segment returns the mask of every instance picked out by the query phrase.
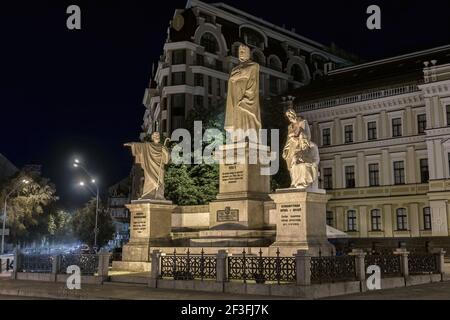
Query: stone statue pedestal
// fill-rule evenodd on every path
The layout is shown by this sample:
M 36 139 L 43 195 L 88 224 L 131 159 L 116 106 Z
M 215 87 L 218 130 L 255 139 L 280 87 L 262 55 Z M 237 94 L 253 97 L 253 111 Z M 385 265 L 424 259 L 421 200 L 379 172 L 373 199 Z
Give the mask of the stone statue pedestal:
M 127 244 L 123 246 L 122 253 L 122 261 L 113 261 L 113 270 L 125 270 L 130 271 L 145 272 L 150 270 L 150 259 L 151 261 L 150 250 L 150 246 L 165 246 L 171 244 L 171 218 L 174 207 L 171 201 L 161 200 L 138 200 L 134 201 L 130 204 L 126 205 L 130 212 L 130 240 Z
M 319 252 L 324 256 L 329 256 L 334 249 L 334 246 L 328 242 L 326 232 L 326 205 L 330 197 L 324 190 L 316 190 L 316 192 L 310 192 L 293 188 L 291 189 L 279 189 L 269 196 L 274 200 L 276 207 L 276 241 L 271 246 L 269 252 L 273 256 L 279 248 L 282 256 L 290 256 L 299 250 L 307 250 L 310 255 L 314 256 L 318 256 Z
M 269 165 L 261 164 L 258 156 L 259 152 L 269 153 L 269 147 L 246 142 L 223 145 L 216 154 L 216 159 L 220 161 L 219 178 L 219 193 L 216 200 L 209 203 L 210 219 L 210 231 L 200 234 L 200 238 L 191 241 L 191 246 L 241 246 L 245 245 L 262 246 L 267 246 L 267 238 L 262 230 L 264 226 L 264 214 L 266 209 L 264 203 L 270 199 L 268 195 L 270 191 L 270 176 L 261 174 L 262 169 L 269 169 Z

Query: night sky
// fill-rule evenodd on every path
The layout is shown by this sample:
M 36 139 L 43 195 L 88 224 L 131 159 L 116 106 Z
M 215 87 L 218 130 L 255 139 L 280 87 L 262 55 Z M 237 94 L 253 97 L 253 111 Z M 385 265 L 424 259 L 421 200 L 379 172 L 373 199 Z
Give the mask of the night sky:
M 164 43 L 169 22 L 176 8 L 183 8 L 187 2 L 182 0 L 146 1 L 141 0 L 113 1 L 46 1 L 34 0 L 0 4 L 0 152 L 19 167 L 28 164 L 41 164 L 45 175 L 55 183 L 63 206 L 73 208 L 85 202 L 90 195 L 74 186 L 80 178 L 70 165 L 74 156 L 80 157 L 91 171 L 97 174 L 103 189 L 128 175 L 132 161 L 129 151 L 121 145 L 125 142 L 138 140 L 144 109 L 142 98 L 151 73 L 152 63 L 157 61 Z M 438 46 L 450 43 L 450 1 L 413 1 L 409 0 L 369 1 L 358 0 L 310 1 L 279 0 L 268 2 L 258 1 L 230 0 L 224 2 L 278 25 L 296 29 L 297 33 L 326 45 L 335 42 L 338 46 L 367 60 L 371 60 Z M 71 4 L 80 5 L 82 12 L 82 30 L 70 31 L 66 28 L 66 7 Z M 366 7 L 377 3 L 382 9 L 382 30 L 370 31 L 366 28 Z

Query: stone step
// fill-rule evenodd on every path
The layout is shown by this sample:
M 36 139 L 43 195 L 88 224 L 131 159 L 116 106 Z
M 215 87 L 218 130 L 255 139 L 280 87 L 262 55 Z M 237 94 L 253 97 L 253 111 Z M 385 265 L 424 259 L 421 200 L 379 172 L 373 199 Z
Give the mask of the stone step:
M 146 285 L 148 284 L 149 276 L 148 277 L 144 276 L 130 275 L 119 275 L 117 276 L 112 276 L 109 278 L 109 282 L 112 283 L 131 284 L 139 284 Z

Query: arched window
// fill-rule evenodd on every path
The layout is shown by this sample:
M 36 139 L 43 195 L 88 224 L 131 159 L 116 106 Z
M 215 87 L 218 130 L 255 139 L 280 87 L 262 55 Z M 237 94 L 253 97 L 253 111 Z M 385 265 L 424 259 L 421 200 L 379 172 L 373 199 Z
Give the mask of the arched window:
M 348 210 L 347 213 L 347 231 L 352 232 L 357 231 L 357 224 L 356 211 L 354 210 Z
M 293 77 L 294 81 L 301 82 L 302 82 L 305 80 L 305 76 L 303 71 L 300 65 L 298 64 L 293 64 L 291 68 L 291 72 L 290 72 Z
M 431 210 L 430 207 L 426 207 L 424 208 L 423 209 L 423 214 L 424 230 L 431 230 L 432 228 L 431 214 Z
M 244 27 L 241 31 L 241 36 L 244 38 L 247 45 L 260 48 L 264 48 L 264 46 L 265 40 L 263 35 L 255 30 L 248 28 Z
M 200 43 L 200 45 L 204 47 L 206 52 L 210 52 L 211 53 L 216 54 L 219 49 L 219 46 L 217 41 L 215 37 L 211 33 L 207 32 L 206 33 L 202 35 Z
M 400 208 L 396 210 L 397 229 L 399 231 L 404 231 L 408 230 L 408 223 L 406 209 L 404 208 Z
M 265 65 L 265 59 L 264 54 L 259 51 L 254 50 L 252 54 L 252 60 L 262 66 Z
M 282 70 L 281 61 L 275 56 L 271 56 L 269 59 L 269 66 L 270 68 L 275 70 L 280 71 Z
M 381 231 L 381 213 L 379 209 L 374 209 L 372 210 L 371 211 L 371 227 L 372 231 Z

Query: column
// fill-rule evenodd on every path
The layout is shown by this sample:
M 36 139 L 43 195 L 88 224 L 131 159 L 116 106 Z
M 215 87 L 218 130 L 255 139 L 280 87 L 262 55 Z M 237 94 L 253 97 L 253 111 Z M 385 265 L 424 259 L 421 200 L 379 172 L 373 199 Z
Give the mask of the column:
M 382 163 L 381 161 L 382 167 L 380 168 L 381 172 L 380 175 L 381 181 L 381 185 L 390 185 L 392 184 L 391 179 L 392 174 L 391 173 L 391 168 L 390 157 L 388 149 L 383 149 L 382 152 Z
M 228 256 L 228 252 L 225 250 L 219 250 L 216 256 L 216 281 L 221 283 L 226 282 L 228 278 L 227 268 L 228 262 L 227 264 Z
M 383 223 L 384 227 L 385 237 L 393 237 L 393 233 L 392 216 L 392 205 L 390 204 L 387 204 L 383 205 Z
M 420 237 L 420 230 L 419 217 L 419 213 L 418 204 L 416 203 L 411 203 L 410 202 L 408 216 L 409 214 L 409 220 L 411 232 L 411 236 L 414 237 Z
M 435 126 L 438 127 L 443 127 L 445 126 L 445 122 L 444 118 L 445 114 L 444 110 L 440 102 L 439 96 L 433 96 L 432 98 L 432 102 L 435 118 Z
M 335 168 L 333 176 L 334 176 L 334 187 L 335 189 L 344 188 L 343 179 L 343 171 L 341 157 L 338 153 L 336 156 L 335 154 L 334 160 Z
M 388 118 L 387 114 L 385 110 L 382 110 L 380 113 L 380 121 L 379 136 L 381 139 L 385 139 L 388 138 L 389 133 L 388 122 Z
M 415 154 L 415 150 L 414 146 L 409 146 L 407 147 L 406 158 L 406 183 L 408 184 L 417 183 L 416 170 L 416 166 L 417 160 Z
M 412 108 L 409 106 L 405 108 L 405 116 L 403 122 L 403 127 L 404 125 L 403 131 L 404 135 L 408 136 L 413 135 L 414 124 L 415 122 L 413 118 Z
M 359 225 L 360 237 L 363 238 L 368 237 L 368 221 L 367 206 L 360 206 L 359 209 Z
M 427 97 L 424 98 L 425 102 L 426 116 L 427 126 L 429 129 L 434 128 L 435 128 L 434 121 L 435 115 L 433 114 L 432 103 L 431 98 Z
M 341 123 L 339 118 L 335 118 L 334 121 L 332 132 L 332 144 L 334 145 L 338 144 L 336 145 L 343 144 Z
M 364 125 L 363 118 L 361 114 L 358 114 L 356 117 L 355 130 L 356 134 L 355 138 L 355 142 L 359 142 L 364 141 Z
M 449 236 L 448 227 L 448 220 L 446 200 L 430 200 L 430 206 L 432 217 L 432 236 Z
M 345 225 L 344 208 L 342 207 L 337 207 L 335 208 L 336 216 L 336 228 L 339 230 L 344 231 L 346 230 Z
M 299 285 L 310 285 L 311 283 L 311 257 L 306 250 L 298 250 L 296 254 L 294 255 L 296 260 L 296 284 Z
M 357 180 L 357 187 L 365 187 L 368 185 L 366 177 L 367 176 L 367 172 L 365 163 L 365 159 L 364 152 L 358 152 L 357 155 Z
M 438 179 L 437 178 L 436 167 L 435 162 L 434 147 L 434 143 L 432 140 L 428 140 L 427 142 L 426 140 L 427 146 L 428 163 L 429 169 L 429 176 L 430 180 Z

